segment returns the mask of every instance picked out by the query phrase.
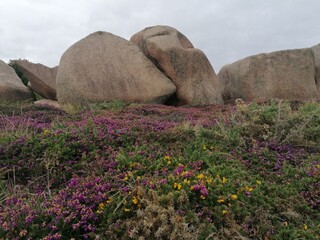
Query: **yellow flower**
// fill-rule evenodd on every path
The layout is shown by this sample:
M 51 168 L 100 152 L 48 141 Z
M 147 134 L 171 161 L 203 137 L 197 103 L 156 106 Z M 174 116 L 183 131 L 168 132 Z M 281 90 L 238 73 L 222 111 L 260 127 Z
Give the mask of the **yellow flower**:
M 166 156 L 163 158 L 167 161 L 168 161 L 172 158 L 170 156 Z
M 105 208 L 105 204 L 104 203 L 100 203 L 99 206 L 100 211 L 101 210 Z
M 224 183 L 224 184 L 228 182 L 228 179 L 225 177 L 222 178 L 222 183 Z
M 122 179 L 125 181 L 129 180 L 128 179 L 128 176 L 127 175 Z
M 223 210 L 222 213 L 223 215 L 224 213 L 224 215 L 228 213 L 228 211 L 227 210 Z
M 213 182 L 213 178 L 211 177 L 206 180 L 208 184 L 211 184 Z
M 256 182 L 259 186 L 260 184 L 261 186 L 262 182 L 261 180 L 257 180 Z
M 233 194 L 232 196 L 231 194 L 231 199 L 235 200 L 239 197 L 235 194 Z
M 107 204 L 111 203 L 112 202 L 112 198 L 111 198 L 107 200 Z
M 218 203 L 222 203 L 226 201 L 221 197 L 219 197 L 217 201 Z
M 200 173 L 202 174 L 197 175 L 197 179 L 201 179 L 205 178 L 204 174 Z
M 184 183 L 190 185 L 190 180 L 186 179 L 184 179 Z
M 191 186 L 190 189 L 191 191 L 194 190 L 194 186 Z
M 202 147 L 203 150 L 207 150 L 207 147 L 204 143 Z
M 130 209 L 126 208 L 124 208 L 124 212 L 130 212 Z
M 168 163 L 166 164 L 171 165 L 172 162 L 170 160 L 166 162 Z
M 308 227 L 305 223 L 303 226 L 304 231 L 305 230 L 309 229 L 308 228 Z
M 174 189 L 180 190 L 182 187 L 183 186 L 179 183 L 174 183 L 174 187 L 173 185 Z
M 43 133 L 43 135 L 47 135 L 50 134 L 50 130 L 46 129 L 45 129 Z
M 135 197 L 134 196 L 132 200 L 133 204 L 137 205 L 138 203 L 138 199 Z
M 253 191 L 253 188 L 251 187 L 246 186 L 245 189 L 245 191 L 249 192 Z
M 206 197 L 202 195 L 201 194 L 200 199 L 205 200 Z

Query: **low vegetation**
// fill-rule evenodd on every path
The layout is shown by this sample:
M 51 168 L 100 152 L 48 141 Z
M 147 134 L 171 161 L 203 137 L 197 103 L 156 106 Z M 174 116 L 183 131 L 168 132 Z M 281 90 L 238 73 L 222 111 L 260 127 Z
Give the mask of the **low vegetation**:
M 236 106 L 212 106 L 193 108 L 172 107 L 156 105 L 129 105 L 121 103 L 97 104 L 78 114 L 69 115 L 63 112 L 38 108 L 29 104 L 1 104 L 0 112 L 0 239 L 208 239 L 320 239 L 320 103 L 312 102 L 302 104 L 279 101 L 273 101 L 263 104 L 247 104 L 238 100 Z

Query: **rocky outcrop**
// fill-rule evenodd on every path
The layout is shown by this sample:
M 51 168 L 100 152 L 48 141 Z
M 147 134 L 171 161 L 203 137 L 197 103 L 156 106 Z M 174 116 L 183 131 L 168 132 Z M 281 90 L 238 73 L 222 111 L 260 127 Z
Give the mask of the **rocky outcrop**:
M 315 61 L 312 49 L 298 49 L 292 50 L 281 51 L 265 54 L 260 54 L 246 58 L 225 66 L 219 72 L 218 76 L 223 86 L 223 98 L 226 102 L 233 101 L 239 97 L 246 101 L 264 101 L 275 98 L 279 99 L 296 100 L 305 100 L 317 98 L 319 95 L 315 80 Z
M 193 48 L 192 44 L 182 33 L 171 27 L 165 26 L 157 26 L 147 28 L 137 33 L 131 37 L 130 41 L 136 44 L 141 48 L 143 52 L 164 74 L 170 78 L 177 88 L 175 96 L 171 100 L 171 104 L 176 105 L 204 105 L 222 103 L 221 90 L 218 79 L 210 63 L 205 55 L 201 50 Z
M 176 88 L 172 82 L 155 67 L 149 59 L 145 57 L 141 50 L 134 44 L 124 39 L 107 32 L 95 32 L 71 46 L 62 56 L 60 62 L 56 80 L 58 102 L 64 105 L 68 104 L 77 105 L 89 102 L 97 102 L 119 100 L 127 102 L 148 103 L 163 103 L 174 94 Z
M 47 99 L 40 99 L 42 100 L 38 100 L 34 102 L 35 105 L 39 107 L 51 109 L 56 110 L 63 110 L 59 104 L 58 101 Z
M 13 101 L 17 100 L 19 101 L 31 99 L 33 98 L 32 91 L 22 83 L 21 79 L 17 76 L 14 70 L 4 62 L 0 60 L 0 101 Z
M 320 44 L 316 45 L 311 48 L 313 50 L 315 58 L 315 65 L 316 77 L 316 81 L 318 89 L 319 92 L 320 90 Z
M 35 92 L 41 96 L 48 99 L 56 100 L 56 78 L 58 67 L 50 68 L 44 65 L 40 64 L 35 64 L 30 62 L 26 60 L 15 60 L 14 62 L 17 66 L 20 71 L 24 74 L 29 81 L 30 83 L 30 88 Z

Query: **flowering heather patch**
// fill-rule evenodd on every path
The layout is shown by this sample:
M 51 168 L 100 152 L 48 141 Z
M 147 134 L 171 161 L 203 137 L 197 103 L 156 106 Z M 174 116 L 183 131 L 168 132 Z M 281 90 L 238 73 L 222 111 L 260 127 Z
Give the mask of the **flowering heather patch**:
M 307 103 L 297 110 L 291 110 L 288 103 L 271 103 L 264 105 L 242 103 L 235 106 L 173 107 L 157 105 L 117 104 L 117 108 L 94 108 L 75 115 L 27 106 L 1 110 L 0 127 L 0 239 L 246 239 L 319 239 L 320 233 L 319 196 L 319 161 L 320 153 L 317 126 L 320 115 L 320 106 L 314 103 Z
M 270 175 L 273 177 L 274 174 L 279 175 L 283 174 L 284 167 L 288 165 L 296 166 L 300 166 L 304 164 L 304 160 L 307 156 L 306 151 L 302 148 L 296 148 L 292 146 L 288 145 L 281 145 L 274 143 L 262 142 L 254 141 L 248 149 L 244 148 L 239 154 L 243 160 L 243 163 L 249 168 L 253 168 L 265 176 Z

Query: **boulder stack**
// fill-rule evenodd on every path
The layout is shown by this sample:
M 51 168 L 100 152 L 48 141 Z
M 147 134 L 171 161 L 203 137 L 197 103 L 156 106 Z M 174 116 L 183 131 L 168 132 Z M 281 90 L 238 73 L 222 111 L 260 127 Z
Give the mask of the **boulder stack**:
M 0 101 L 20 101 L 32 99 L 33 97 L 32 91 L 22 83 L 21 79 L 17 76 L 14 70 L 4 62 L 0 60 Z
M 130 41 L 136 44 L 151 61 L 173 82 L 177 89 L 173 98 L 171 98 L 171 104 L 176 105 L 199 105 L 218 104 L 222 103 L 221 90 L 219 82 L 213 68 L 204 53 L 200 50 L 194 48 L 192 44 L 182 33 L 171 27 L 165 26 L 156 26 L 154 27 L 148 27 L 132 36 Z
M 318 90 L 320 91 L 320 44 L 316 45 L 311 48 L 313 50 L 315 58 L 315 70 L 316 74 L 315 77 Z
M 41 96 L 47 99 L 56 100 L 56 78 L 58 67 L 50 68 L 44 65 L 40 64 L 35 64 L 30 62 L 26 60 L 15 60 L 14 62 L 17 66 L 20 71 L 26 76 L 30 83 L 30 88 L 35 92 Z
M 69 104 L 74 105 L 84 104 L 88 102 L 98 102 L 120 100 L 127 102 L 146 103 L 163 103 L 174 94 L 176 87 L 166 76 L 162 74 L 142 52 L 136 45 L 122 38 L 109 33 L 100 31 L 91 34 L 73 45 L 65 52 L 61 58 L 56 81 L 58 102 L 63 105 Z

